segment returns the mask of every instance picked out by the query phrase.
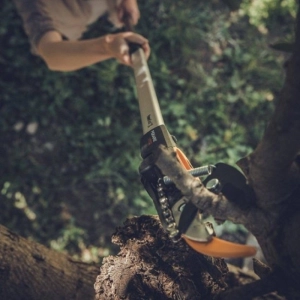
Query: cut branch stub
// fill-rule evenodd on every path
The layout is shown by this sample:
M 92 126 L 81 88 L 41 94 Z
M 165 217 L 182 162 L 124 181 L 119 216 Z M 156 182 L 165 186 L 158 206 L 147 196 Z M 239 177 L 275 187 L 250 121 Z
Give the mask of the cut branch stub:
M 191 249 L 182 241 L 175 244 L 171 242 L 161 226 L 157 217 L 149 216 L 142 216 L 126 220 L 124 227 L 119 228 L 113 237 L 113 242 L 119 245 L 122 249 L 117 256 L 105 258 L 101 269 L 101 273 L 97 278 L 95 285 L 97 300 L 124 299 L 132 300 L 135 299 L 141 300 L 146 299 L 190 299 L 209 299 L 227 287 L 225 277 L 228 271 L 226 264 L 222 259 L 214 259 L 197 253 Z

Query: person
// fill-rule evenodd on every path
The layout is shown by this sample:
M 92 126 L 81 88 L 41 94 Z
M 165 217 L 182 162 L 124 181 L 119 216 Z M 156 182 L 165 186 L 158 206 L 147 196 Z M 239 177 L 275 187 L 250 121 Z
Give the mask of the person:
M 147 59 L 150 54 L 150 47 L 147 39 L 140 35 L 130 31 L 110 34 L 91 39 L 81 39 L 83 33 L 87 31 L 89 26 L 93 23 L 100 17 L 107 13 L 110 20 L 116 28 L 124 26 L 123 21 L 125 16 L 132 25 L 136 25 L 140 17 L 140 12 L 138 7 L 137 0 L 13 0 L 22 19 L 25 31 L 29 38 L 32 53 L 40 56 L 45 62 L 50 70 L 61 71 L 74 71 L 100 62 L 109 59 L 116 58 L 120 63 L 131 66 L 128 43 L 131 42 L 140 44 L 144 51 Z

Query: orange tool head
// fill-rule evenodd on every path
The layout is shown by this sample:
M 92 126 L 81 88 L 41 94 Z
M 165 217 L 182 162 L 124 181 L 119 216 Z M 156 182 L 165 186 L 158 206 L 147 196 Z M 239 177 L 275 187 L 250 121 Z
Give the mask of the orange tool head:
M 184 234 L 182 234 L 182 237 L 189 246 L 196 251 L 202 254 L 211 256 L 216 257 L 228 258 L 241 257 L 247 257 L 255 255 L 257 250 L 255 247 L 233 243 L 218 238 L 212 235 L 209 240 L 204 242 L 197 241 L 188 237 Z M 179 148 L 175 148 L 178 160 L 184 168 L 188 170 L 192 169 L 192 166 L 188 159 L 183 152 Z
M 214 237 L 208 242 L 200 242 L 192 240 L 188 238 L 184 235 L 181 236 L 191 248 L 198 252 L 202 254 L 211 256 L 215 257 L 226 258 L 245 257 L 254 256 L 256 253 L 256 248 L 251 246 L 243 245 L 238 244 L 230 242 Z

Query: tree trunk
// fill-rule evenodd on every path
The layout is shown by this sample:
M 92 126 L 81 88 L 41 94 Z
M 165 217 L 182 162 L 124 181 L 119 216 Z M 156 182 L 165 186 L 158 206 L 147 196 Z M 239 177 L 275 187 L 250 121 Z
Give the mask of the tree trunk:
M 89 300 L 94 298 L 94 294 L 93 285 L 99 270 L 97 266 L 90 265 L 72 260 L 71 258 L 61 253 L 48 249 L 41 245 L 25 239 L 19 236 L 0 225 L 0 299 L 7 300 L 70 300 L 72 299 Z

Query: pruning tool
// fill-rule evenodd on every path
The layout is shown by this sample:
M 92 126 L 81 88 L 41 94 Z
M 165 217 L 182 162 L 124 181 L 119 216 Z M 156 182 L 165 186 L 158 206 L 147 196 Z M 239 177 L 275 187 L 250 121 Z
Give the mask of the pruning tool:
M 216 194 L 222 193 L 230 201 L 242 201 L 246 204 L 251 201 L 252 191 L 246 183 L 245 176 L 235 168 L 223 163 L 195 168 L 194 169 L 185 155 L 177 146 L 176 139 L 169 133 L 164 122 L 147 63 L 143 50 L 138 44 L 130 43 L 129 46 L 136 84 L 137 93 L 143 132 L 140 142 L 140 146 L 141 156 L 143 160 L 139 168 L 141 180 L 146 190 L 154 202 L 160 220 L 172 241 L 177 242 L 182 239 L 192 248 L 197 252 L 215 257 L 240 257 L 253 256 L 256 252 L 256 248 L 250 246 L 237 244 L 220 239 L 215 236 L 214 231 L 210 224 L 202 219 L 203 213 L 193 204 L 185 199 L 172 181 L 160 171 L 154 162 L 153 157 L 154 152 L 161 144 L 174 150 L 178 160 L 185 169 L 195 177 L 205 177 L 203 182 L 207 189 Z M 126 29 L 132 30 L 128 24 Z

